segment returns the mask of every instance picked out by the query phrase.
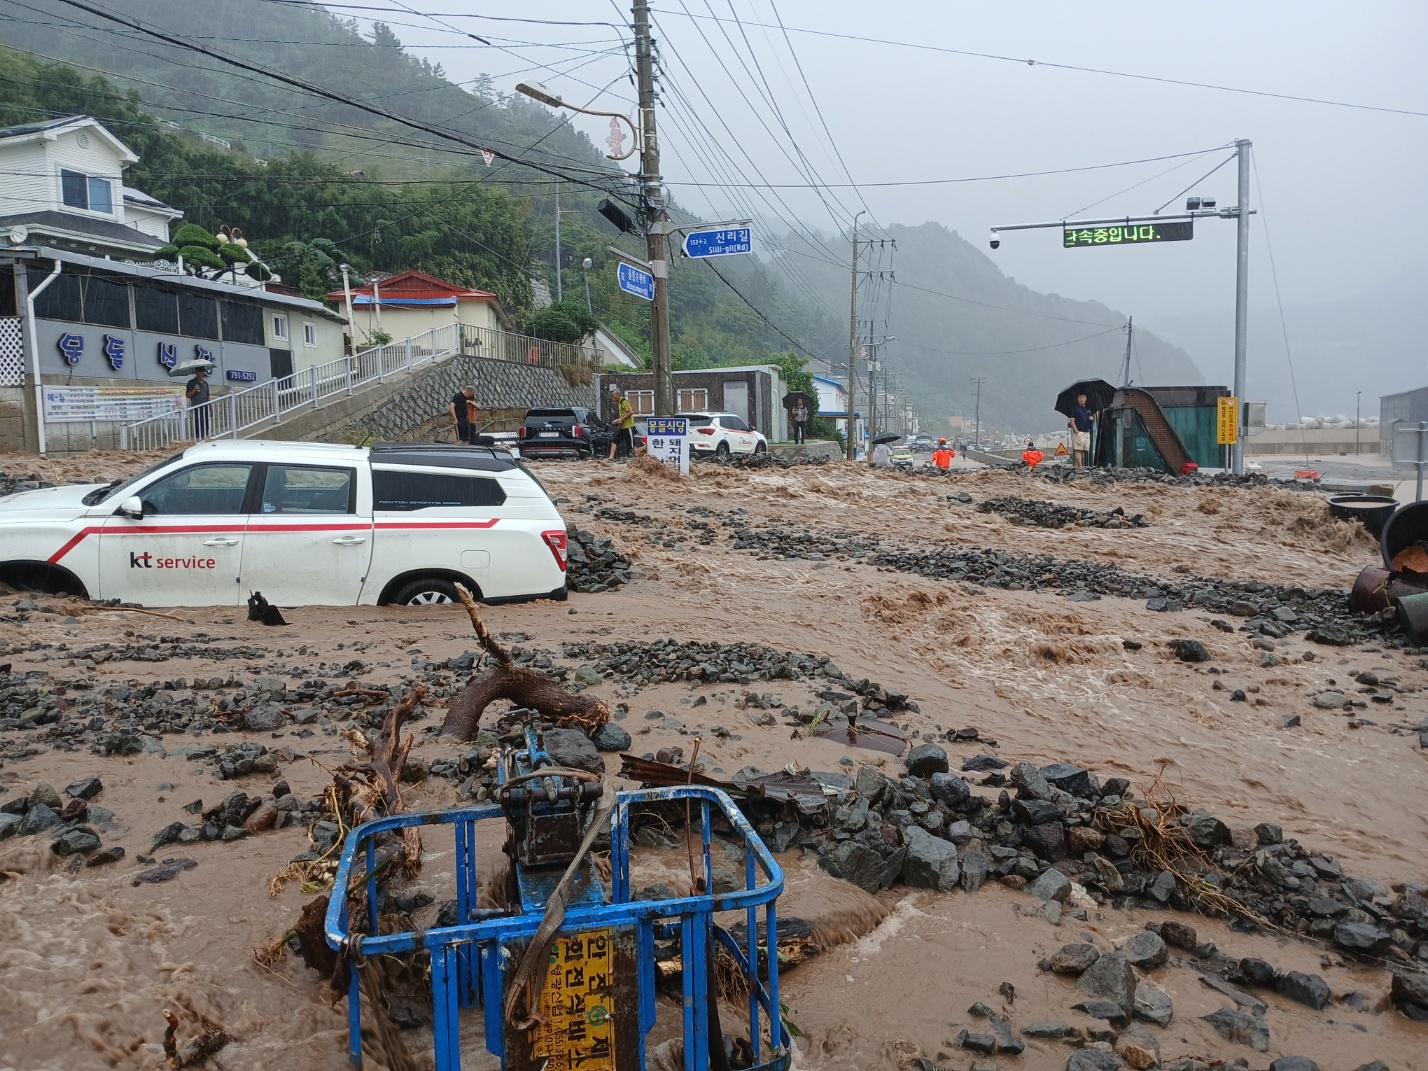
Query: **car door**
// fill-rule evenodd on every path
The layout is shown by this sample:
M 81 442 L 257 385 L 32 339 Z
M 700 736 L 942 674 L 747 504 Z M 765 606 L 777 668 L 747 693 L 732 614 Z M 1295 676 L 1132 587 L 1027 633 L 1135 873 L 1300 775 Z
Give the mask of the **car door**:
M 153 606 L 237 605 L 247 596 L 241 586 L 247 503 L 257 466 L 248 462 L 213 462 L 188 466 L 166 474 L 136 493 L 143 506 L 143 518 L 133 518 L 117 511 L 105 520 L 100 537 L 99 562 L 101 596 Z
M 260 591 L 269 602 L 282 606 L 307 605 L 356 605 L 370 563 L 373 543 L 370 489 L 354 465 L 268 464 L 263 469 L 246 529 L 243 578 L 245 590 Z
M 745 421 L 739 417 L 735 415 L 723 417 L 720 423 L 730 431 L 731 450 L 736 453 L 752 453 L 754 449 L 755 439 Z

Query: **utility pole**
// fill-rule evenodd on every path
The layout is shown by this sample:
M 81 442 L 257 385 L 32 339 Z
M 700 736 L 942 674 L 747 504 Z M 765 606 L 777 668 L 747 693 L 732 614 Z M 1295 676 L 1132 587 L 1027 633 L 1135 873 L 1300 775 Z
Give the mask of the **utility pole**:
M 1355 427 L 1356 434 L 1355 445 L 1355 455 L 1356 459 L 1360 455 L 1361 447 L 1360 443 L 1361 435 L 1360 431 L 1361 391 L 1356 391 L 1356 404 Z
M 1129 386 L 1130 382 L 1130 368 L 1132 348 L 1133 326 L 1133 317 L 1129 317 L 1127 325 L 1127 340 L 1123 366 L 1122 385 L 1123 388 Z
M 655 114 L 656 101 L 648 0 L 633 0 L 633 28 L 635 43 L 637 85 L 641 127 L 641 168 L 640 179 L 644 218 L 647 228 L 647 257 L 654 280 L 654 295 L 651 311 L 651 339 L 655 416 L 671 416 L 674 412 L 669 313 L 668 263 L 666 259 L 665 212 Z
M 557 303 L 563 302 L 562 263 L 561 238 L 561 213 L 559 195 L 559 178 L 556 178 L 554 187 L 555 219 L 555 265 L 556 299 Z
M 1236 292 L 1234 365 L 1234 391 L 1237 408 L 1237 440 L 1231 451 L 1232 471 L 1238 475 L 1244 474 L 1244 448 L 1247 431 L 1245 417 L 1249 260 L 1249 223 L 1250 157 L 1251 141 L 1238 138 L 1235 143 L 1238 167 Z
M 976 447 L 980 450 L 980 398 L 982 386 L 986 377 L 980 376 L 972 378 L 971 382 L 975 385 L 976 391 L 975 420 L 975 439 Z
M 858 255 L 859 257 L 858 224 L 861 215 L 866 213 L 860 211 L 854 218 L 852 230 L 852 267 L 851 271 L 849 357 L 847 398 L 848 404 L 847 437 L 847 460 L 855 460 L 856 444 L 855 389 L 856 385 L 857 328 Z

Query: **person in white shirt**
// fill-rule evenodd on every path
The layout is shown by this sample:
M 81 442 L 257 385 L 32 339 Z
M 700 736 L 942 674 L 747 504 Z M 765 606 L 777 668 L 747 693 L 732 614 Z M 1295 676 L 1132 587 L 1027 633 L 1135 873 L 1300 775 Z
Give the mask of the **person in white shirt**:
M 872 463 L 875 468 L 887 468 L 891 466 L 891 457 L 892 453 L 891 446 L 886 443 L 879 443 L 874 446 L 872 457 Z

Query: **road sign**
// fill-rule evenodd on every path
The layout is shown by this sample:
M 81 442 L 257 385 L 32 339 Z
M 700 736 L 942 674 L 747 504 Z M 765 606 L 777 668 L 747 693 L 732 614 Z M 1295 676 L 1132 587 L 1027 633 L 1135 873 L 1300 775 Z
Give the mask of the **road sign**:
M 693 258 L 705 258 L 750 253 L 752 248 L 751 241 L 751 227 L 735 227 L 690 232 L 684 237 L 683 250 L 687 256 Z
M 1060 442 L 1057 446 L 1053 456 L 1060 457 L 1068 456 L 1068 451 L 1064 442 Z
M 647 423 L 647 442 L 649 456 L 666 464 L 687 476 L 689 471 L 688 422 L 686 418 L 670 418 L 650 417 Z
M 1193 220 L 1075 228 L 1063 227 L 1063 246 L 1069 248 L 1093 247 L 1117 245 L 1153 244 L 1158 242 L 1191 240 L 1193 236 Z
M 1217 445 L 1234 445 L 1238 443 L 1238 399 L 1234 397 L 1222 397 L 1217 400 Z
M 653 301 L 655 292 L 655 281 L 653 275 L 632 265 L 622 262 L 618 264 L 617 275 L 618 285 L 621 290 L 643 299 Z

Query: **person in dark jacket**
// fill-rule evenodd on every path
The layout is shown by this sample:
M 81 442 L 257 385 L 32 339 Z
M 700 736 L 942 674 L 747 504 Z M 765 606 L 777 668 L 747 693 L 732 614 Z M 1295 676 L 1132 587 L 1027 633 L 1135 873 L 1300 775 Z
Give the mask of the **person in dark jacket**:
M 475 391 L 473 386 L 468 385 L 453 395 L 449 407 L 449 412 L 453 421 L 457 442 L 474 444 L 476 440 L 475 436 L 474 417 L 477 408 L 474 401 Z
M 1079 469 L 1086 467 L 1086 458 L 1091 446 L 1091 433 L 1096 421 L 1096 415 L 1087 407 L 1087 395 L 1082 393 L 1077 396 L 1077 401 L 1068 420 L 1068 426 L 1072 432 L 1072 446 L 1074 467 Z
M 195 370 L 194 377 L 186 383 L 185 394 L 191 411 L 193 436 L 195 441 L 207 439 L 210 431 L 210 410 L 207 404 L 210 397 L 210 387 L 207 380 L 208 369 L 201 367 Z

